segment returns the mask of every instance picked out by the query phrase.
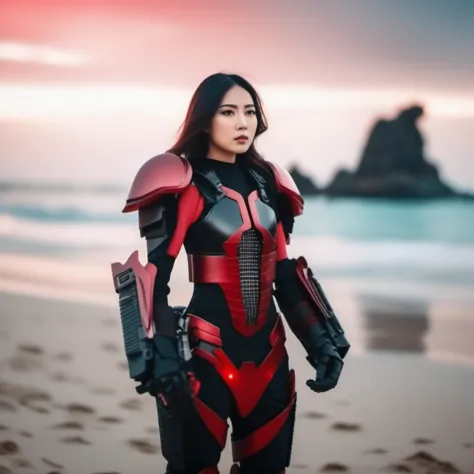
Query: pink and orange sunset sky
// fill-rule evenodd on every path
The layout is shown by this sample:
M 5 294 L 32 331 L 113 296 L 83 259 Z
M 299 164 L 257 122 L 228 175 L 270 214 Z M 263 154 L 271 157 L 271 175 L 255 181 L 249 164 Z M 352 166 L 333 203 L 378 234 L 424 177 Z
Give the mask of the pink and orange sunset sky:
M 255 83 L 263 98 L 271 129 L 259 139 L 258 147 L 267 158 L 286 165 L 296 160 L 320 182 L 328 181 L 338 166 L 354 167 L 374 117 L 391 115 L 402 105 L 418 100 L 426 105 L 427 115 L 421 125 L 427 141 L 427 154 L 442 167 L 444 176 L 453 184 L 474 189 L 474 3 L 467 0 L 414 2 L 407 0 L 393 2 L 378 0 L 297 0 L 185 1 L 1 0 L 0 5 L 0 123 L 1 179 L 91 181 L 127 183 L 144 160 L 170 146 L 182 121 L 193 90 L 206 75 L 219 71 L 240 73 Z

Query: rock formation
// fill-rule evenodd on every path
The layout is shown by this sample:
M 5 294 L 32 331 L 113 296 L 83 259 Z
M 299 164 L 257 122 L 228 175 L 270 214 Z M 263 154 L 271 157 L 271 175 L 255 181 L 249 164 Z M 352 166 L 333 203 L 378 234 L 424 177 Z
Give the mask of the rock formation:
M 302 195 L 308 195 L 308 196 L 320 194 L 320 190 L 313 180 L 313 179 L 306 175 L 302 173 L 296 164 L 295 164 L 290 167 L 288 171 L 293 178 L 298 188 Z
M 345 169 L 341 169 L 336 172 L 332 181 L 324 190 L 324 194 L 331 196 L 349 196 L 399 198 L 428 198 L 452 196 L 456 194 L 450 187 L 441 180 L 437 167 L 426 159 L 424 152 L 424 140 L 417 126 L 417 121 L 423 114 L 423 108 L 418 104 L 404 110 L 394 119 L 377 121 L 370 132 L 359 163 L 354 173 Z

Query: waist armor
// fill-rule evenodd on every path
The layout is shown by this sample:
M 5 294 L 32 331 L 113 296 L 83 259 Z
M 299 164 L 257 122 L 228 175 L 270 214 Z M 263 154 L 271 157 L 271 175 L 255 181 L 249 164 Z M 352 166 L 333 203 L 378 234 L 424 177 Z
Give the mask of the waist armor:
M 230 311 L 234 328 L 239 332 L 247 336 L 253 336 L 265 323 L 273 290 L 276 260 L 275 238 L 276 232 L 276 216 L 274 210 L 266 201 L 266 196 L 261 188 L 252 192 L 246 199 L 234 190 L 221 185 L 217 188 L 220 193 L 215 201 L 200 219 L 188 229 L 185 245 L 188 257 L 189 281 L 196 283 L 216 283 L 222 288 Z

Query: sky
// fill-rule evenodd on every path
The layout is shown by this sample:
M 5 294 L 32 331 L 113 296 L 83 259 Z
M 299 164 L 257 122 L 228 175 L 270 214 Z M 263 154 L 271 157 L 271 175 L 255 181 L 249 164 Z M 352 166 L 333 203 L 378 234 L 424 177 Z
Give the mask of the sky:
M 318 181 L 327 182 L 339 166 L 351 168 L 357 163 L 368 131 L 377 117 L 393 115 L 404 105 L 421 101 L 428 111 L 421 125 L 427 144 L 427 155 L 440 165 L 446 178 L 454 184 L 474 189 L 474 3 L 469 0 L 438 1 L 323 0 L 242 0 L 238 2 L 177 0 L 172 2 L 136 0 L 109 1 L 99 0 L 0 0 L 0 179 L 129 181 L 141 162 L 171 146 L 193 91 L 204 77 L 218 71 L 240 73 L 254 83 L 262 96 L 271 127 L 257 144 L 267 158 L 286 165 L 295 160 Z

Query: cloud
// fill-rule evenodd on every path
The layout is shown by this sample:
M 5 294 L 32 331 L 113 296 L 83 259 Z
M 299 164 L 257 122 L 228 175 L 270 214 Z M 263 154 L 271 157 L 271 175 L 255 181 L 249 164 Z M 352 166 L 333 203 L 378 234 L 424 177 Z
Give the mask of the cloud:
M 39 44 L 32 44 L 10 41 L 0 41 L 0 61 L 5 61 L 25 63 L 33 63 L 45 65 L 65 67 L 79 67 L 91 63 L 91 57 L 83 53 L 60 48 L 56 48 Z
M 126 85 L 118 86 L 113 84 L 91 85 L 7 85 L 0 85 L 0 118 L 11 119 L 20 119 L 59 120 L 69 117 L 109 115 L 114 113 L 123 114 L 134 113 L 165 117 L 184 115 L 192 93 L 192 89 L 173 87 L 145 87 L 137 85 Z M 325 113 L 329 111 L 358 111 L 368 108 L 375 111 L 392 111 L 404 104 L 410 105 L 414 101 L 425 104 L 428 116 L 439 118 L 474 118 L 474 95 L 461 96 L 452 94 L 427 93 L 421 89 L 362 89 L 355 87 L 338 88 L 334 87 L 316 87 L 296 84 L 278 85 L 262 84 L 257 87 L 264 100 L 265 108 L 271 110 L 306 111 L 310 113 Z

